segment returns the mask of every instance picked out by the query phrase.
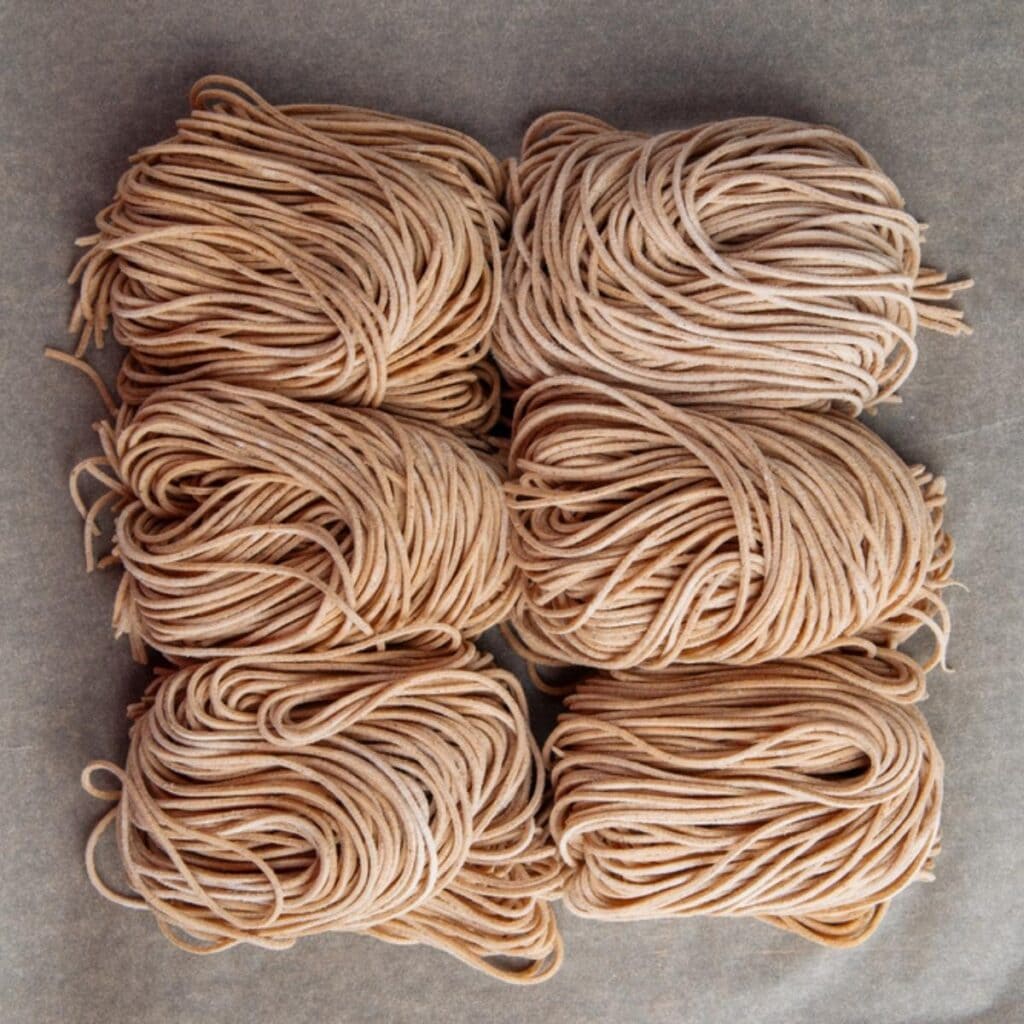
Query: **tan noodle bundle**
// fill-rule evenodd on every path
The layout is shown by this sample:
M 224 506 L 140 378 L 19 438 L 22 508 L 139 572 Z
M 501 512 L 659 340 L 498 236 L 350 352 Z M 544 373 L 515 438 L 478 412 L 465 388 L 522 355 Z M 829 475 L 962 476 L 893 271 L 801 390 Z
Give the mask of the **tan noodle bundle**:
M 916 879 L 928 879 L 938 845 L 943 765 L 923 716 L 913 707 L 887 699 L 889 666 L 871 667 L 870 659 L 834 657 L 796 665 L 778 662 L 747 668 L 691 667 L 647 676 L 597 675 L 573 693 L 546 747 L 555 792 L 550 828 L 571 873 L 564 899 L 574 912 L 591 918 L 630 919 L 696 915 L 751 916 L 827 945 L 848 947 L 864 940 L 876 929 L 892 897 Z
M 970 281 L 947 283 L 944 275 L 919 265 L 923 226 L 905 212 L 898 189 L 862 148 L 833 128 L 768 117 L 740 118 L 654 136 L 620 131 L 584 114 L 554 113 L 539 118 L 527 132 L 508 187 L 514 222 L 506 262 L 505 296 L 494 336 L 495 355 L 514 394 L 555 373 L 574 373 L 656 394 L 675 404 L 730 403 L 780 407 L 821 407 L 830 402 L 855 414 L 891 397 L 916 361 L 915 333 L 919 325 L 953 334 L 968 332 L 959 311 L 940 305 Z
M 932 664 L 943 657 L 949 620 L 940 595 L 952 568 L 952 542 L 942 529 L 943 484 L 919 467 L 909 467 L 868 428 L 844 415 L 727 407 L 681 409 L 642 394 L 576 378 L 554 378 L 530 388 L 517 407 L 506 488 L 514 522 L 513 555 L 526 580 L 511 622 L 525 652 L 540 663 L 589 665 L 605 668 L 664 668 L 676 663 L 752 663 L 875 642 L 895 646 L 924 624 L 938 637 Z
M 209 660 L 159 677 L 134 715 L 126 767 L 96 761 L 82 778 L 90 793 L 117 802 L 95 827 L 86 850 L 90 876 L 99 890 L 117 903 L 151 910 L 168 939 L 187 950 L 209 954 L 245 942 L 273 949 L 289 947 L 299 937 L 327 931 L 358 931 L 391 941 L 429 943 L 505 980 L 532 982 L 549 977 L 559 966 L 563 950 L 551 907 L 562 871 L 539 817 L 545 778 L 519 683 L 467 643 L 441 654 L 399 649 L 351 654 L 344 659 L 295 656 Z M 114 823 L 120 859 L 134 895 L 117 892 L 101 879 L 96 866 L 97 841 Z M 90 779 L 98 769 L 116 775 L 120 790 L 98 789 Z M 484 959 L 514 957 L 518 963 Z
M 134 405 L 162 384 L 212 378 L 300 397 L 395 409 L 454 428 L 486 429 L 497 417 L 497 374 L 484 360 L 501 292 L 500 253 L 509 218 L 500 200 L 505 184 L 501 165 L 477 142 L 450 129 L 351 107 L 320 105 L 274 107 L 240 81 L 212 75 L 197 82 L 190 95 L 191 114 L 178 122 L 176 136 L 139 151 L 119 182 L 114 202 L 97 217 L 98 233 L 80 241 L 90 247 L 72 276 L 81 286 L 71 328 L 80 332 L 79 357 L 92 339 L 101 344 L 109 321 L 115 337 L 128 351 L 117 382 L 123 399 Z
M 321 406 L 209 381 L 162 388 L 133 411 L 123 406 L 114 421 L 99 424 L 105 456 L 84 460 L 73 475 L 73 493 L 83 514 L 89 552 L 99 512 L 112 502 L 116 507 L 114 556 L 125 569 L 115 607 L 114 626 L 131 637 L 138 656 L 145 642 L 171 658 L 339 649 L 398 631 L 427 630 L 429 643 L 455 630 L 472 637 L 506 617 L 518 593 L 518 577 L 510 558 L 509 529 L 498 473 L 450 433 L 373 410 Z M 78 492 L 84 476 L 98 478 L 109 490 L 90 507 Z

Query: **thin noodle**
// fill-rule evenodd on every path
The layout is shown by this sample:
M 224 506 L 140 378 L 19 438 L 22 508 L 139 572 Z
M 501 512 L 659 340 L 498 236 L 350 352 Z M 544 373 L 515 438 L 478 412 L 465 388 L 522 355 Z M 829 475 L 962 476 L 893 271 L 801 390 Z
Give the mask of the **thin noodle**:
M 71 277 L 81 288 L 70 327 L 80 333 L 79 357 L 91 342 L 101 344 L 109 323 L 127 352 L 117 383 L 122 399 L 135 405 L 163 384 L 215 378 L 299 397 L 391 408 L 454 428 L 486 430 L 497 417 L 498 374 L 484 361 L 500 297 L 500 252 L 508 216 L 499 198 L 504 186 L 503 168 L 480 144 L 453 130 L 341 105 L 274 107 L 243 83 L 219 75 L 198 80 L 175 136 L 140 151 L 119 181 L 114 202 L 97 216 L 97 233 L 79 241 L 88 248 Z
M 77 493 L 78 474 L 87 473 L 115 491 L 117 507 L 114 554 L 125 570 L 115 606 L 114 625 L 132 638 L 137 654 L 145 643 L 172 658 L 343 648 L 400 629 L 446 625 L 472 637 L 506 617 L 518 593 L 518 578 L 510 558 L 508 525 L 498 473 L 450 433 L 373 410 L 318 406 L 214 381 L 161 388 L 134 411 L 124 407 L 115 421 L 99 425 L 106 458 L 84 460 L 72 480 L 78 506 L 86 512 L 87 549 L 91 550 L 96 514 Z
M 561 870 L 540 818 L 544 776 L 519 683 L 467 643 L 441 653 L 399 648 L 333 658 L 294 656 L 209 660 L 158 677 L 142 703 L 134 707 L 126 767 L 96 761 L 82 776 L 92 794 L 117 804 L 96 826 L 87 848 L 90 877 L 100 892 L 123 905 L 150 908 L 167 938 L 188 951 L 211 954 L 241 942 L 280 950 L 303 936 L 329 931 L 359 931 L 391 941 L 433 944 L 506 981 L 535 982 L 554 974 L 561 962 L 561 942 L 549 903 L 559 888 Z M 132 894 L 122 893 L 103 881 L 96 864 L 97 841 L 111 824 Z M 114 774 L 120 790 L 98 789 L 91 779 L 96 770 Z
M 588 665 L 605 668 L 666 668 L 675 663 L 715 662 L 740 664 L 807 655 L 852 644 L 869 651 L 875 642 L 895 646 L 926 623 L 934 630 L 937 645 L 928 667 L 943 658 L 949 621 L 940 595 L 952 568 L 952 542 L 942 529 L 943 485 L 920 467 L 908 468 L 870 429 L 842 414 L 729 408 L 680 409 L 649 396 L 565 376 L 537 384 L 524 395 L 517 408 L 506 488 L 514 526 L 513 555 L 526 580 L 511 623 L 526 653 L 539 663 Z
M 869 659 L 837 657 L 793 664 L 778 662 L 745 668 L 695 667 L 648 675 L 596 675 L 573 693 L 545 749 L 554 791 L 550 828 L 571 874 L 563 897 L 571 910 L 583 916 L 615 920 L 698 915 L 752 916 L 828 946 L 852 946 L 866 939 L 878 926 L 892 897 L 916 879 L 928 879 L 938 849 L 943 765 L 925 721 L 915 707 L 888 700 L 890 666 L 873 669 Z
M 970 281 L 947 282 L 944 275 L 920 265 L 921 226 L 905 210 L 896 186 L 861 147 L 832 128 L 767 117 L 740 118 L 654 136 L 620 131 L 584 114 L 552 113 L 539 118 L 526 133 L 520 161 L 512 165 L 509 194 L 513 215 L 502 310 L 494 332 L 495 355 L 513 395 L 552 375 L 571 372 L 653 393 L 675 404 L 713 403 L 820 408 L 832 403 L 853 414 L 890 398 L 914 367 L 918 324 L 951 334 L 968 333 L 960 312 L 943 304 Z

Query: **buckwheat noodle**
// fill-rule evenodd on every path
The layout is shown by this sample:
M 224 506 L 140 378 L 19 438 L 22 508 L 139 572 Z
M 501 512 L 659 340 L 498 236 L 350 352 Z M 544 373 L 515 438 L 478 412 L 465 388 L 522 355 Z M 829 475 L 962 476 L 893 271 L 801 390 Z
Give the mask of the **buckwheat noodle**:
M 394 409 L 457 429 L 486 430 L 497 416 L 498 374 L 484 359 L 501 291 L 500 249 L 509 217 L 500 199 L 505 183 L 502 167 L 480 144 L 453 130 L 366 110 L 330 105 L 272 106 L 241 81 L 211 75 L 194 84 L 189 115 L 178 122 L 175 136 L 139 151 L 118 183 L 113 203 L 97 216 L 97 233 L 79 241 L 88 248 L 71 277 L 81 285 L 71 327 L 80 333 L 79 357 L 92 341 L 101 345 L 108 326 L 127 351 L 117 382 L 122 400 L 135 405 L 164 383 L 216 379 L 299 397 Z
M 112 803 L 86 844 L 88 877 L 109 900 L 150 911 L 175 946 L 209 954 L 243 943 L 279 950 L 308 935 L 339 930 L 437 947 L 505 981 L 541 982 L 559 969 L 563 948 L 550 903 L 560 896 L 583 917 L 752 916 L 830 946 L 856 945 L 874 931 L 895 894 L 929 873 L 938 850 L 943 765 L 916 702 L 925 696 L 925 669 L 944 660 L 953 543 L 943 530 L 944 481 L 908 465 L 851 415 L 892 399 L 915 364 L 917 327 L 967 334 L 960 312 L 944 304 L 963 286 L 920 264 L 923 229 L 872 157 L 833 128 L 749 117 L 651 137 L 564 112 L 537 119 L 509 173 L 480 144 L 450 129 L 345 106 L 270 104 L 242 82 L 214 75 L 197 82 L 175 135 L 134 155 L 74 272 L 76 353 L 50 353 L 89 375 L 111 415 L 97 426 L 103 452 L 74 468 L 71 493 L 84 520 L 87 565 L 123 567 L 113 618 L 141 660 L 150 646 L 169 661 L 133 708 L 126 765 L 96 760 L 82 773 L 85 790 Z M 530 733 L 522 686 L 468 640 L 503 620 L 541 688 L 537 665 L 586 666 L 542 755 Z M 84 357 L 110 331 L 125 350 L 115 397 Z M 491 342 L 517 406 L 508 445 L 482 437 L 497 420 L 500 380 L 488 357 Z M 112 828 L 128 891 L 108 885 L 97 866 L 99 841 Z M 936 637 L 923 666 L 894 648 L 923 626 Z M 96 559 L 104 515 L 114 518 L 112 550 Z M 119 780 L 115 790 L 92 781 L 102 771 Z
M 119 904 L 151 910 L 167 938 L 188 951 L 210 954 L 243 942 L 278 950 L 307 935 L 330 931 L 360 931 L 394 942 L 435 945 L 500 978 L 524 982 L 541 981 L 558 970 L 563 950 L 551 907 L 563 871 L 539 818 L 545 777 L 519 683 L 469 644 L 457 642 L 446 653 L 397 648 L 331 657 L 294 655 L 207 660 L 160 676 L 134 709 L 126 766 L 95 761 L 82 775 L 89 792 L 116 803 L 95 827 L 86 850 L 90 877 L 99 891 Z M 132 894 L 119 892 L 102 880 L 96 864 L 97 842 L 112 824 L 116 828 L 117 848 Z M 116 775 L 120 789 L 100 789 L 91 780 L 98 770 Z
M 342 649 L 399 630 L 421 629 L 430 643 L 453 630 L 472 637 L 506 617 L 518 593 L 519 579 L 510 557 L 508 524 L 498 472 L 450 433 L 374 410 L 317 405 L 219 382 L 198 382 L 161 388 L 134 410 L 124 406 L 115 418 L 98 425 L 105 455 L 81 462 L 72 479 L 73 495 L 83 516 L 90 560 L 99 513 L 109 506 L 116 510 L 113 557 L 124 569 L 113 616 L 116 628 L 130 637 L 139 657 L 146 643 L 170 658 Z M 91 507 L 80 493 L 82 481 L 91 476 L 107 489 Z
M 748 664 L 845 647 L 895 646 L 924 624 L 934 632 L 937 644 L 926 668 L 943 659 L 949 620 L 940 595 L 952 569 L 952 540 L 942 531 L 943 484 L 920 467 L 908 467 L 870 429 L 842 414 L 727 407 L 679 409 L 646 395 L 578 378 L 556 377 L 531 387 L 516 409 L 506 489 L 514 527 L 512 553 L 526 580 L 510 623 L 522 651 L 542 664 L 581 664 L 604 668 L 666 668 L 676 663 Z
M 888 685 L 877 686 L 871 659 L 834 657 L 792 665 L 782 662 L 739 668 L 700 666 L 647 675 L 598 674 L 565 699 L 567 706 L 545 748 L 554 787 L 551 831 L 570 872 L 564 897 L 569 909 L 588 918 L 633 919 L 694 915 L 751 916 L 829 946 L 853 946 L 876 929 L 893 897 L 916 879 L 929 879 L 938 844 L 943 765 L 926 723 L 915 707 L 888 700 Z
M 952 334 L 969 333 L 960 312 L 942 304 L 971 281 L 946 282 L 945 275 L 919 264 L 923 227 L 904 210 L 901 194 L 868 153 L 833 128 L 768 117 L 739 118 L 656 135 L 619 131 L 591 117 L 565 112 L 543 115 L 528 130 L 508 185 L 513 218 L 502 309 L 494 333 L 495 355 L 513 395 L 549 375 L 574 373 L 656 394 L 675 404 L 720 403 L 782 407 L 822 407 L 830 403 L 854 414 L 892 397 L 915 364 L 918 325 Z

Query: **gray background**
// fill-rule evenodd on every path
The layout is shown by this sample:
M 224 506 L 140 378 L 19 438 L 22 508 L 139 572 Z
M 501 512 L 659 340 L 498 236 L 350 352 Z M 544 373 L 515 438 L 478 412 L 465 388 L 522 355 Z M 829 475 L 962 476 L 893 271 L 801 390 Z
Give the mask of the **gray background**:
M 4 415 L 0 548 L 0 790 L 3 802 L 0 1015 L 4 1021 L 517 1021 L 539 1017 L 560 1021 L 1019 1021 L 1024 980 L 1021 753 L 1022 411 L 1021 250 L 1024 8 L 1018 3 L 551 3 L 313 3 L 11 2 L 0 2 L 0 172 L 3 184 L 0 343 Z M 126 742 L 123 707 L 145 678 L 108 629 L 114 576 L 83 574 L 79 522 L 64 490 L 67 468 L 92 449 L 89 424 L 102 410 L 83 379 L 40 358 L 44 344 L 62 344 L 72 294 L 65 284 L 75 235 L 87 231 L 133 149 L 169 134 L 194 77 L 215 70 L 245 77 L 273 101 L 342 101 L 442 121 L 473 133 L 501 155 L 512 154 L 530 117 L 555 106 L 584 109 L 624 126 L 655 129 L 741 113 L 771 113 L 833 123 L 865 144 L 900 185 L 914 214 L 930 222 L 927 261 L 978 279 L 964 301 L 977 334 L 965 341 L 924 334 L 919 368 L 904 390 L 905 404 L 873 422 L 908 459 L 926 461 L 949 478 L 958 576 L 971 590 L 952 593 L 954 675 L 933 674 L 926 712 L 948 763 L 943 846 L 936 883 L 905 893 L 870 943 L 849 953 L 827 951 L 753 922 L 700 920 L 605 926 L 562 915 L 568 961 L 554 981 L 526 991 L 505 987 L 430 949 L 390 947 L 358 936 L 322 936 L 277 955 L 248 948 L 199 959 L 171 949 L 148 916 L 109 906 L 89 888 L 80 862 L 84 835 L 98 808 L 78 789 L 78 771 L 90 757 L 121 757 Z M 538 707 L 541 731 L 553 710 Z

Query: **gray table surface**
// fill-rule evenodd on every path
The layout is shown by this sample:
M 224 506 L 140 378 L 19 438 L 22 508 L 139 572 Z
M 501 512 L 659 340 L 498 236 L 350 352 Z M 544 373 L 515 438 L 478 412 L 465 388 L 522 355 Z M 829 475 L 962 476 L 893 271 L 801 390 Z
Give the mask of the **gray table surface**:
M 1020 1021 L 1024 991 L 1021 659 L 1024 482 L 1020 462 L 1024 352 L 1021 317 L 1024 184 L 1024 6 L 1018 3 L 717 3 L 315 2 L 284 4 L 0 0 L 0 237 L 0 337 L 4 422 L 0 487 L 0 786 L 3 810 L 0 928 L 0 1017 L 5 1021 L 129 1022 L 484 1021 L 819 1021 Z M 204 959 L 171 949 L 148 916 L 109 906 L 90 889 L 80 862 L 84 836 L 98 809 L 78 788 L 78 772 L 88 759 L 124 755 L 124 705 L 145 679 L 108 627 L 115 577 L 82 572 L 81 527 L 64 488 L 67 468 L 92 449 L 90 423 L 101 411 L 93 391 L 76 375 L 41 359 L 43 345 L 64 344 L 72 238 L 88 229 L 132 151 L 169 133 L 193 79 L 212 70 L 240 75 L 276 102 L 344 101 L 445 122 L 473 133 L 501 155 L 512 155 L 530 118 L 550 108 L 580 108 L 627 127 L 657 129 L 742 113 L 776 114 L 835 124 L 867 146 L 899 184 L 914 215 L 929 222 L 928 261 L 978 280 L 965 302 L 977 334 L 967 341 L 922 335 L 920 364 L 904 391 L 905 403 L 872 421 L 908 460 L 925 461 L 948 477 L 958 576 L 970 590 L 953 592 L 952 675 L 934 674 L 925 710 L 947 762 L 944 842 L 935 883 L 905 893 L 871 942 L 850 952 L 828 951 L 751 921 L 695 920 L 619 925 L 587 923 L 560 911 L 567 949 L 566 965 L 551 983 L 530 989 L 507 988 L 430 949 L 393 947 L 348 934 L 312 938 L 281 954 L 244 948 Z M 536 699 L 538 732 L 549 728 L 554 706 Z

